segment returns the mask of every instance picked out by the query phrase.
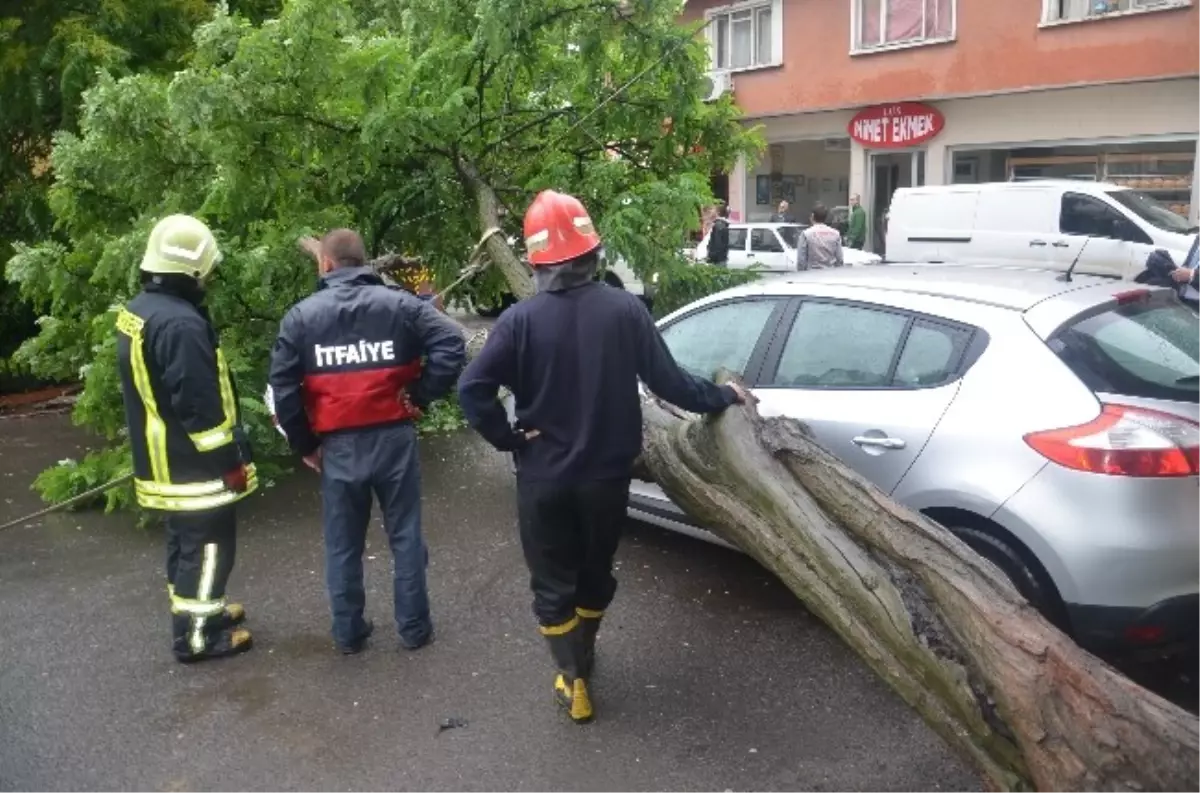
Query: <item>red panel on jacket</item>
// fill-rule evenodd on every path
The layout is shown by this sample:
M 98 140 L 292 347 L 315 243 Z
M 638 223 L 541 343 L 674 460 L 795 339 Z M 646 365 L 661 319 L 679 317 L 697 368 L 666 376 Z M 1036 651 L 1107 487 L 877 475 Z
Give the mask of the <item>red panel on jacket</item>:
M 313 430 L 319 434 L 383 424 L 420 417 L 420 411 L 409 399 L 406 387 L 419 376 L 421 369 L 420 359 L 407 364 L 361 370 L 306 375 L 303 387 L 305 405 Z

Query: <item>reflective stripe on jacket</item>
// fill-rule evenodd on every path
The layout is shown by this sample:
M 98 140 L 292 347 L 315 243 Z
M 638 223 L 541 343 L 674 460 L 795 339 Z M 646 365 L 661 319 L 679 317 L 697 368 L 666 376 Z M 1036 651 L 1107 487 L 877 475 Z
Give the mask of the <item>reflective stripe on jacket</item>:
M 141 507 L 166 511 L 200 511 L 234 503 L 253 491 L 258 483 L 241 427 L 235 387 L 214 329 L 201 309 L 184 298 L 151 284 L 117 314 L 118 364 L 133 460 L 135 493 Z M 249 487 L 244 494 L 227 489 L 222 475 L 247 462 Z

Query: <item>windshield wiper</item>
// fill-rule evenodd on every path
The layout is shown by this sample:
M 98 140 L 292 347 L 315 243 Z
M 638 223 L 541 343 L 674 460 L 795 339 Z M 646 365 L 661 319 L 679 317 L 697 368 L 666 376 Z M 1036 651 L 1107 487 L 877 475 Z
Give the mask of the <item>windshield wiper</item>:
M 1200 384 L 1200 375 L 1194 375 L 1178 378 L 1174 384 L 1183 386 Z
M 1200 226 L 1192 226 L 1187 230 L 1186 234 L 1191 234 L 1200 232 Z

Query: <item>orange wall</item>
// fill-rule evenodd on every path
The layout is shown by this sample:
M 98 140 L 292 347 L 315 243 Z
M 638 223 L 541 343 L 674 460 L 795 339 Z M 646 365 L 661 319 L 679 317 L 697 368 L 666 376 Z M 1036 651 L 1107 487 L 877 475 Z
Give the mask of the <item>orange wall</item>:
M 957 0 L 957 36 L 955 42 L 850 57 L 850 0 L 784 0 L 784 54 L 782 67 L 734 74 L 736 102 L 749 117 L 861 106 L 900 100 L 972 95 L 1032 88 L 1198 74 L 1200 11 L 1196 3 L 1189 8 L 1039 28 L 1042 0 Z M 728 4 L 722 0 L 688 0 L 683 17 L 698 20 L 707 8 Z

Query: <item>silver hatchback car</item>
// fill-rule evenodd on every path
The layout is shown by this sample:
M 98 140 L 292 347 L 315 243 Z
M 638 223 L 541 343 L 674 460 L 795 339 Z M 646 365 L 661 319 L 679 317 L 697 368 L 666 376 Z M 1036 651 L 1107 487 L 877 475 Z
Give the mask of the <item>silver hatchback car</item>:
M 803 273 L 722 292 L 681 309 L 659 323 L 668 346 L 683 368 L 705 377 L 721 367 L 742 373 L 766 415 L 785 415 L 806 421 L 824 446 L 899 501 L 941 522 L 1006 573 L 1028 599 L 1084 646 L 1106 652 L 1195 646 L 1200 608 L 1198 449 L 1200 437 L 1200 320 L 1168 290 L 1081 276 L 1069 281 L 1047 271 L 943 265 L 893 265 Z M 707 539 L 715 537 L 694 524 L 652 483 L 633 482 L 630 516 Z

